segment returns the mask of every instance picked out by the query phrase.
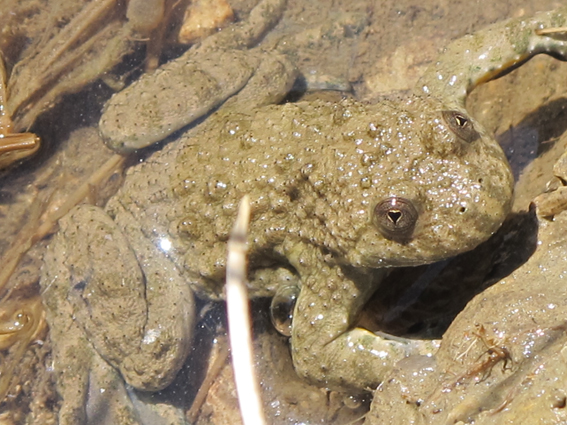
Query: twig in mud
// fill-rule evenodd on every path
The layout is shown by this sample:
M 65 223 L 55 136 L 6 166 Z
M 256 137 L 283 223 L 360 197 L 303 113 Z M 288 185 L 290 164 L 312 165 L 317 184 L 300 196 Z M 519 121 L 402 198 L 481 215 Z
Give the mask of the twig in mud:
M 241 201 L 235 225 L 231 233 L 228 243 L 226 294 L 228 317 L 229 337 L 232 353 L 233 368 L 240 409 L 244 425 L 265 425 L 266 423 L 262 406 L 258 381 L 254 369 L 252 346 L 250 313 L 246 283 L 246 238 L 250 216 L 249 198 L 247 194 Z

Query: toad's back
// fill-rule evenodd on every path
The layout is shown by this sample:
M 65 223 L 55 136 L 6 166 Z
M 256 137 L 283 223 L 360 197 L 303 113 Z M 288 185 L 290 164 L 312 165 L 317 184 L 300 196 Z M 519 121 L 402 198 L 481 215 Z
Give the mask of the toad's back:
M 443 105 L 430 97 L 415 97 L 369 105 L 350 100 L 338 103 L 306 102 L 269 107 L 250 112 L 220 111 L 174 144 L 169 145 L 132 170 L 121 193 L 108 205 L 109 212 L 120 220 L 121 205 L 132 214 L 146 235 L 156 241 L 168 240 L 173 245 L 167 254 L 191 275 L 199 290 L 213 297 L 223 279 L 227 237 L 235 217 L 238 203 L 244 194 L 250 194 L 252 206 L 250 241 L 251 269 L 272 266 L 276 262 L 285 262 L 285 253 L 280 249 L 283 243 L 305 242 L 322 248 L 340 263 L 368 267 L 417 264 L 442 258 L 470 249 L 488 237 L 499 226 L 509 207 L 512 190 L 512 178 L 506 161 L 497 143 L 463 113 L 444 110 Z M 410 234 L 397 235 L 384 229 L 382 221 L 392 220 L 391 211 L 400 209 L 399 204 L 387 209 L 391 198 L 406 200 L 417 215 Z M 216 283 L 213 293 L 202 287 L 205 281 Z M 381 214 L 376 206 L 386 202 Z

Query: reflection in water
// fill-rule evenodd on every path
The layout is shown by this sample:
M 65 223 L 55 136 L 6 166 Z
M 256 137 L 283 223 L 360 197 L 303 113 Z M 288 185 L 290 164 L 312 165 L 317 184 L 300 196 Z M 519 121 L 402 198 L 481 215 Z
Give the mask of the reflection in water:
M 166 237 L 163 237 L 159 239 L 158 243 L 161 250 L 165 253 L 166 253 L 170 250 L 172 246 L 172 242 Z

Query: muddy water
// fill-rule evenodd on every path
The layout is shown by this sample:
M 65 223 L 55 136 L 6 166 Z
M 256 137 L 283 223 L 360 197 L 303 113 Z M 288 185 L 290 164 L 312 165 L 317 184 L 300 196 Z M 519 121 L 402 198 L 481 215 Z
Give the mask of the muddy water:
M 374 100 L 392 91 L 402 92 L 410 89 L 437 52 L 447 41 L 508 17 L 527 15 L 558 6 L 558 1 L 491 2 L 487 1 L 396 1 L 290 1 L 282 22 L 265 38 L 266 45 L 296 38 L 301 51 L 290 41 L 289 51 L 310 87 L 346 90 L 356 98 Z M 96 129 L 101 107 L 113 90 L 99 80 L 62 99 L 58 105 L 38 118 L 32 129 L 44 139 L 44 147 L 37 156 L 0 176 L 0 254 L 4 259 L 22 231 L 27 233 L 48 203 L 60 202 L 111 155 L 101 142 Z M 514 211 L 527 211 L 530 201 L 553 181 L 552 166 L 565 149 L 565 78 L 567 65 L 547 57 L 539 57 L 505 77 L 478 88 L 468 100 L 469 111 L 497 136 L 512 162 L 518 182 Z M 538 260 L 521 271 L 497 288 L 513 287 L 505 296 L 488 292 L 480 294 L 461 317 L 454 318 L 471 298 L 527 260 L 537 245 L 534 219 L 520 217 L 500 239 L 483 248 L 492 255 L 476 254 L 480 273 L 463 299 L 461 291 L 443 291 L 440 305 L 418 300 L 396 323 L 388 323 L 391 332 L 427 334 L 439 337 L 454 319 L 448 341 L 480 333 L 475 308 L 484 308 L 482 315 L 496 317 L 492 322 L 512 321 L 512 317 L 497 315 L 498 305 L 480 300 L 510 296 L 545 264 L 546 251 L 537 251 Z M 273 423 L 309 422 L 343 423 L 362 417 L 370 402 L 306 385 L 293 374 L 285 339 L 274 333 L 265 321 L 266 305 L 258 304 L 258 369 L 262 372 L 266 413 Z M 43 331 L 22 355 L 18 343 L 5 350 L 6 360 L 18 368 L 8 388 L 8 397 L 0 407 L 0 416 L 8 423 L 54 423 L 60 403 L 50 371 L 50 335 Z M 523 363 L 516 352 L 530 341 L 532 329 L 521 320 L 505 330 L 520 336 L 494 342 L 496 328 L 488 329 L 483 343 L 504 348 L 516 362 L 511 373 L 499 364 L 492 369 L 503 375 L 483 381 L 483 391 L 439 399 L 434 384 L 416 383 L 416 398 L 429 397 L 430 405 L 440 406 L 467 421 L 471 414 L 463 407 L 464 403 L 498 414 L 499 405 L 483 405 L 483 398 L 506 378 L 518 383 L 543 363 L 547 371 L 561 363 L 562 323 L 549 321 L 552 311 L 543 320 L 545 329 L 553 329 L 549 344 L 536 340 L 543 348 Z M 203 406 L 199 423 L 233 423 L 237 411 L 230 368 L 227 364 L 216 379 Z M 32 248 L 10 280 L 9 287 L 15 288 L 3 302 L 3 311 L 10 311 L 10 304 L 32 298 L 38 291 L 37 283 L 47 237 Z M 198 368 L 188 364 L 172 388 L 160 395 L 188 408 L 202 376 L 193 371 Z M 373 417 L 404 423 L 404 415 L 391 413 L 405 400 L 397 387 L 384 389 L 384 403 L 373 406 Z M 458 366 L 452 361 L 468 348 L 469 339 L 455 344 L 463 350 L 446 348 L 441 352 L 441 367 L 463 377 L 476 367 L 474 361 Z M 530 394 L 526 384 L 525 392 L 513 392 L 509 386 L 500 386 L 507 391 L 501 402 L 508 417 L 522 417 L 521 401 Z M 4 27 L 22 25 L 41 27 L 40 17 L 29 10 L 41 10 L 43 2 L 30 2 L 19 23 L 0 14 Z M 121 183 L 121 172 L 111 175 L 109 185 L 92 189 L 87 201 L 102 204 Z M 563 240 L 553 239 L 564 221 L 546 221 L 539 245 L 563 246 Z M 325 48 L 310 49 L 304 39 L 314 35 L 308 29 L 327 24 L 330 29 L 325 37 Z M 560 419 L 562 394 L 543 386 L 557 401 L 552 410 L 534 410 L 552 421 Z M 221 312 L 210 319 L 203 341 L 223 332 Z M 332 31 L 334 21 L 348 15 L 354 21 L 349 31 Z M 254 1 L 233 1 L 236 17 L 245 17 Z M 564 271 L 546 264 L 545 285 L 552 284 Z M 461 279 L 467 269 L 457 264 L 453 270 L 446 279 Z M 400 295 L 391 294 L 382 308 L 392 308 Z M 533 294 L 551 292 L 539 280 Z M 129 59 L 139 69 L 143 52 Z M 378 327 L 387 314 L 380 312 L 378 319 L 368 319 Z M 17 61 L 14 44 L 2 44 Z M 207 357 L 207 352 L 189 358 L 188 363 Z M 460 308 L 440 316 L 448 304 Z M 487 348 L 478 342 L 476 360 Z M 440 421 L 429 411 L 417 415 Z M 43 33 L 29 30 L 29 38 L 41 37 Z M 71 1 L 70 16 L 81 7 Z M 506 261 L 519 252 L 514 267 Z M 129 71 L 125 65 L 115 72 L 118 76 Z M 443 375 L 447 386 L 453 385 L 451 378 Z M 183 378 L 189 377 L 193 384 L 188 386 Z M 421 308 L 424 303 L 430 305 L 427 312 Z M 538 380 L 529 391 L 537 391 Z M 566 258 L 555 252 L 553 258 Z M 526 310 L 539 308 L 530 304 Z M 19 8 L 15 1 L 10 7 Z

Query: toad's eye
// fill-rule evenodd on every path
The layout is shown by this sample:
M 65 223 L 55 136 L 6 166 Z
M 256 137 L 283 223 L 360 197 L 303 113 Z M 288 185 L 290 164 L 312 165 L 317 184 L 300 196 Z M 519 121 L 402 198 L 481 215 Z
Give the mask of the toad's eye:
M 418 211 L 410 200 L 398 197 L 390 197 L 378 203 L 374 209 L 374 221 L 380 231 L 385 238 L 402 243 L 407 242 L 411 237 L 418 219 Z
M 453 133 L 466 142 L 470 143 L 474 141 L 480 137 L 479 133 L 475 130 L 471 121 L 467 116 L 460 112 L 456 111 L 443 111 L 442 114 L 443 118 Z

